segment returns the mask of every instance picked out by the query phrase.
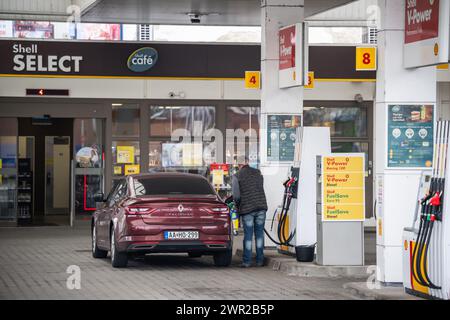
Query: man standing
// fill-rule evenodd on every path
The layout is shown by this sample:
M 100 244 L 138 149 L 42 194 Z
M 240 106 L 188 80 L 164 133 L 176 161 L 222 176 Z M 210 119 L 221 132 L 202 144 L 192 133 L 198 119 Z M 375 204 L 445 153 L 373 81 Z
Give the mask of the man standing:
M 233 176 L 232 187 L 233 198 L 238 208 L 239 215 L 242 216 L 242 220 L 244 228 L 243 255 L 243 261 L 241 266 L 247 268 L 251 266 L 252 252 L 252 241 L 253 233 L 255 234 L 256 252 L 256 266 L 264 266 L 264 227 L 266 218 L 267 204 L 263 184 L 263 177 L 260 170 L 250 167 L 248 158 L 246 156 L 245 162 L 237 174 Z

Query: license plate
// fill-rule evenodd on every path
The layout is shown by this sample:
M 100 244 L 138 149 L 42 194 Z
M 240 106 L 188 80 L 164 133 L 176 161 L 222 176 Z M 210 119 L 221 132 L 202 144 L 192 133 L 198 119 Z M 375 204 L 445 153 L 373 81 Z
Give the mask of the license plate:
M 197 231 L 165 231 L 164 234 L 164 238 L 167 240 L 194 240 L 199 239 L 199 232 Z

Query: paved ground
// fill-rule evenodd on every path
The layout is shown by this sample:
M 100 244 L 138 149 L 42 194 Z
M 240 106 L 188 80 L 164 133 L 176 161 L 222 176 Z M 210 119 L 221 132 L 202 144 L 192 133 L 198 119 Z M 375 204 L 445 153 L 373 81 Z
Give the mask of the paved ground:
M 132 261 L 127 269 L 112 269 L 109 259 L 93 259 L 90 252 L 89 228 L 85 227 L 70 228 L 66 227 L 28 227 L 26 228 L 0 228 L 0 299 L 218 299 L 352 299 L 356 298 L 343 288 L 343 284 L 356 280 L 347 278 L 330 279 L 289 277 L 268 267 L 262 268 L 240 269 L 237 257 L 230 268 L 217 268 L 213 265 L 211 256 L 192 260 L 185 255 L 170 256 L 164 255 L 153 255 L 142 261 Z M 67 290 L 67 280 L 70 275 L 65 271 L 71 265 L 79 266 L 81 273 L 81 289 Z

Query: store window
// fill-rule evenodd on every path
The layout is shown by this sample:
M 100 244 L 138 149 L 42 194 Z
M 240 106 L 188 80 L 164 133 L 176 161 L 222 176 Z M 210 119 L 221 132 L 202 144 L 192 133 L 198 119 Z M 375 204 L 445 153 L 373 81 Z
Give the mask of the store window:
M 129 104 L 113 103 L 112 106 L 112 133 L 113 137 L 139 137 L 139 133 L 140 127 L 139 122 L 140 114 L 139 105 L 135 104 Z
M 304 126 L 325 126 L 330 127 L 331 135 L 333 137 L 343 137 L 362 138 L 367 137 L 367 112 L 366 108 L 354 107 L 304 107 Z
M 203 132 L 211 128 L 215 128 L 215 107 L 209 106 L 197 106 L 193 107 L 189 106 L 150 106 L 150 136 L 153 137 L 157 136 L 162 137 L 170 137 L 173 131 L 177 129 L 185 129 L 193 133 L 194 129 L 194 122 L 197 121 L 202 123 Z
M 236 106 L 229 106 L 226 110 L 226 163 L 233 164 L 238 164 L 244 161 L 245 156 L 249 156 L 250 164 L 254 166 L 258 165 L 259 132 L 260 124 L 260 107 Z
M 74 119 L 74 143 L 75 153 L 76 167 L 81 168 L 99 168 L 103 167 L 104 154 L 103 147 L 103 121 L 100 119 Z
M 77 214 L 82 213 L 87 213 L 96 210 L 96 203 L 94 199 L 94 195 L 103 191 L 104 179 L 104 162 L 105 158 L 104 153 L 104 120 L 91 118 L 92 119 L 74 119 L 74 139 L 75 169 L 75 210 Z
M 205 167 L 215 160 L 215 150 L 212 146 L 212 143 L 204 143 L 202 136 L 204 132 L 215 127 L 216 109 L 212 106 L 151 106 L 149 112 L 150 118 L 149 133 L 150 137 L 149 146 L 149 170 L 169 170 L 184 171 L 192 169 L 200 169 Z M 178 129 L 185 129 L 188 136 L 189 141 L 172 141 L 172 135 Z
M 139 173 L 140 169 L 140 149 L 138 141 L 113 141 L 112 144 L 113 171 L 113 177 L 120 177 L 128 174 Z

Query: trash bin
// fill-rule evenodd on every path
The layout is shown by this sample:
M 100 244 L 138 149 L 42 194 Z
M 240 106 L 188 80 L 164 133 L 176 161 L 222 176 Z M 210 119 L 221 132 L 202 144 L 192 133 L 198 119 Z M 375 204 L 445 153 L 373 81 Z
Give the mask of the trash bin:
M 307 246 L 296 246 L 295 249 L 296 253 L 296 257 L 297 261 L 302 262 L 312 262 L 314 261 L 315 245 L 311 245 Z

